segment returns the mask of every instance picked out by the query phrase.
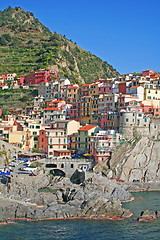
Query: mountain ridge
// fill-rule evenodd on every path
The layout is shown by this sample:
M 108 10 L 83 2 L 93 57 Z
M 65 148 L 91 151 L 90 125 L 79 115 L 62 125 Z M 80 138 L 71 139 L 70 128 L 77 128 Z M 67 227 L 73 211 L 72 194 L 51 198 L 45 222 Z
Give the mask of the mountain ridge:
M 98 57 L 83 49 L 64 36 L 55 32 L 53 33 L 36 18 L 35 18 L 33 13 L 26 11 L 19 7 L 12 8 L 10 7 L 0 12 L 0 48 L 1 62 L 0 71 L 1 73 L 10 72 L 16 72 L 20 75 L 26 74 L 32 70 L 36 70 L 40 68 L 48 68 L 52 65 L 57 65 L 60 73 L 65 77 L 70 78 L 73 83 L 76 82 L 80 84 L 86 82 L 90 82 L 98 78 L 106 78 L 119 76 L 119 73 L 109 64 L 105 61 L 103 61 Z

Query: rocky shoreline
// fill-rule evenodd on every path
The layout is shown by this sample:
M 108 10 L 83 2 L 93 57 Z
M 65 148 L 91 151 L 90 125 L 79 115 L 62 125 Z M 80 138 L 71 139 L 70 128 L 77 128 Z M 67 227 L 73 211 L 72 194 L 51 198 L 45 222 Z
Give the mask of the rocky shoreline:
M 130 211 L 122 208 L 121 201 L 129 201 L 133 200 L 132 195 L 126 190 L 124 186 L 119 186 L 115 180 L 111 180 L 105 177 L 103 177 L 94 173 L 90 174 L 90 177 L 85 180 L 83 184 L 73 184 L 69 178 L 55 177 L 47 173 L 44 174 L 42 169 L 37 174 L 37 176 L 20 175 L 14 174 L 9 185 L 7 186 L 0 183 L 0 220 L 7 219 L 13 220 L 21 219 L 29 221 L 42 220 L 67 219 L 95 219 L 118 220 L 128 218 L 133 215 Z

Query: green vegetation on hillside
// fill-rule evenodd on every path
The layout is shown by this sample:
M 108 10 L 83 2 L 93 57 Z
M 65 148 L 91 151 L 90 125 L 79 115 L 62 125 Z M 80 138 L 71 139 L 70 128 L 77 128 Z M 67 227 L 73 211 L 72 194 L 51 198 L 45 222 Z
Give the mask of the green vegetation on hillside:
M 38 93 L 37 89 L 7 89 L 3 90 L 0 90 L 0 108 L 5 109 L 7 111 L 6 109 L 11 108 L 17 108 L 21 107 L 32 106 L 33 104 L 33 98 L 38 95 L 36 94 Z M 6 115 L 8 114 L 3 114 Z
M 70 78 L 74 82 L 80 83 L 80 81 L 90 82 L 98 78 L 102 78 L 113 77 L 119 75 L 113 67 L 96 56 L 82 49 L 66 37 L 56 33 L 52 33 L 34 17 L 33 13 L 27 12 L 19 7 L 13 8 L 10 7 L 4 11 L 0 11 L 0 59 L 1 63 L 0 68 L 0 73 L 15 72 L 21 75 L 25 74 L 33 70 L 36 70 L 40 68 L 47 68 L 51 65 L 57 65 L 60 72 L 66 77 Z

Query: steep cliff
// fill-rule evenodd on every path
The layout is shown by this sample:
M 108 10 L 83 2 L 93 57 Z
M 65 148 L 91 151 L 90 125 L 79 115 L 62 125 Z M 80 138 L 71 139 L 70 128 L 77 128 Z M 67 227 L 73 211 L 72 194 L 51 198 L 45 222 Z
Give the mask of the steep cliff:
M 157 138 L 157 140 L 151 139 L 148 137 L 143 137 L 139 140 L 128 141 L 125 143 L 118 149 L 114 152 L 111 159 L 107 162 L 103 163 L 103 165 L 99 166 L 97 166 L 96 170 L 97 172 L 102 171 L 106 176 L 116 178 L 123 179 L 121 180 L 133 182 L 133 180 L 138 180 L 141 182 L 156 181 L 160 181 L 160 142 Z

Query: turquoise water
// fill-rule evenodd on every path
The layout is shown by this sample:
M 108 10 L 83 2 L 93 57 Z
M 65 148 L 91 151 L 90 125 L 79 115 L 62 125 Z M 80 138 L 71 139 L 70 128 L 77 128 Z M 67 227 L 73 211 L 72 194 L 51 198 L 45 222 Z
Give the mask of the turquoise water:
M 13 225 L 0 226 L 0 240 L 7 240 L 36 239 L 74 239 L 72 240 L 80 239 L 78 240 L 88 239 L 86 240 L 95 239 L 128 240 L 132 239 L 141 240 L 160 240 L 160 219 L 150 223 L 138 222 L 136 220 L 140 214 L 141 211 L 146 209 L 155 210 L 160 210 L 160 192 L 149 192 L 145 193 L 134 193 L 135 198 L 140 196 L 145 199 L 140 199 L 133 202 L 123 204 L 125 208 L 129 208 L 135 214 L 132 218 L 121 221 L 95 220 L 57 220 L 53 221 L 33 222 L 17 221 L 17 223 Z

